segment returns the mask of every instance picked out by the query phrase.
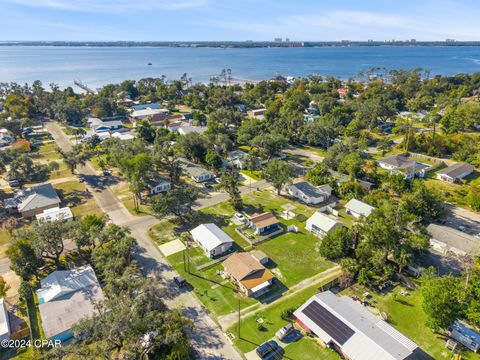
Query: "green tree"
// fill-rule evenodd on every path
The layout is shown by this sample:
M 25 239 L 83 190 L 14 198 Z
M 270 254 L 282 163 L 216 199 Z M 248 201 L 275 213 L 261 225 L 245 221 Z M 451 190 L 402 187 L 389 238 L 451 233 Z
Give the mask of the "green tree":
M 436 331 L 449 327 L 460 315 L 462 310 L 461 295 L 462 289 L 458 279 L 452 276 L 445 276 L 442 277 L 427 279 L 421 289 L 423 300 L 422 306 L 427 316 L 427 325 Z
M 228 171 L 222 173 L 220 180 L 220 187 L 226 191 L 230 196 L 229 202 L 235 210 L 241 210 L 243 207 L 243 203 L 240 195 L 239 186 L 240 177 L 238 171 Z
M 344 258 L 348 256 L 352 253 L 354 244 L 354 237 L 352 232 L 347 228 L 342 226 L 335 229 L 322 238 L 318 249 L 321 255 L 326 258 L 332 260 L 336 260 Z
M 267 181 L 271 182 L 279 195 L 283 187 L 291 181 L 295 175 L 295 170 L 293 166 L 282 160 L 274 160 L 269 162 L 268 162 L 264 171 L 264 176 Z
M 57 150 L 63 159 L 64 163 L 68 166 L 72 174 L 74 174 L 75 170 L 78 165 L 84 165 L 88 157 L 85 153 L 80 145 L 75 145 L 72 150 L 66 151 L 62 149 L 58 148 Z
M 8 285 L 3 277 L 4 276 L 0 276 L 0 298 L 4 298 L 5 297 L 7 293 L 10 288 L 10 286 Z
M 205 159 L 206 163 L 212 167 L 217 170 L 220 169 L 223 163 L 222 159 L 216 151 L 208 148 Z
M 15 238 L 12 244 L 8 249 L 6 253 L 10 261 L 10 267 L 18 276 L 27 281 L 31 279 L 33 275 L 37 274 L 39 268 L 44 265 L 41 257 L 37 255 L 37 253 L 34 248 L 32 239 L 26 238 L 20 236 Z
M 152 209 L 157 217 L 163 217 L 173 215 L 177 217 L 181 220 L 183 220 L 185 216 L 191 212 L 191 208 L 198 195 L 195 189 L 188 187 L 179 188 L 173 189 L 163 194 L 158 194 L 151 197 L 150 202 Z

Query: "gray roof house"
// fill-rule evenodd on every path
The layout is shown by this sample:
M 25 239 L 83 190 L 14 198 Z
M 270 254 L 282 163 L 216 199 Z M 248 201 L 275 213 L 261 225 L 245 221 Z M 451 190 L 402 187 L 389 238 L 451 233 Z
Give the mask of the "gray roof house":
M 208 130 L 207 126 L 193 126 L 190 125 L 186 126 L 182 126 L 178 127 L 177 132 L 181 135 L 186 135 L 190 133 L 195 133 L 202 134 Z
M 379 166 L 390 171 L 392 173 L 401 173 L 405 175 L 405 179 L 410 179 L 416 176 L 423 177 L 425 176 L 425 172 L 430 166 L 426 164 L 421 163 L 409 158 L 404 154 L 397 154 L 382 158 L 377 161 Z
M 356 218 L 360 218 L 361 216 L 368 217 L 375 208 L 372 206 L 366 203 L 356 199 L 352 199 L 345 205 L 346 211 L 349 215 L 350 214 Z
M 39 305 L 39 309 L 42 321 L 45 337 L 48 339 L 65 341 L 73 337 L 71 329 L 74 324 L 86 317 L 90 317 L 95 315 L 94 302 L 98 302 L 103 300 L 103 293 L 97 278 L 93 269 L 89 264 L 72 270 L 62 271 L 55 271 L 41 281 L 41 288 L 37 290 L 37 294 Z
M 390 325 L 373 314 L 365 307 L 348 296 L 338 297 L 330 291 L 326 291 L 314 295 L 301 306 L 293 314 L 298 324 L 306 331 L 314 334 L 326 345 L 331 347 L 346 359 L 365 360 L 410 360 L 420 358 L 421 350 L 418 345 Z
M 234 240 L 224 232 L 216 225 L 212 223 L 208 223 L 206 224 L 202 224 L 191 230 L 190 233 L 192 237 L 203 249 L 210 258 L 212 258 L 223 254 L 229 251 L 233 247 Z
M 471 256 L 480 254 L 480 240 L 471 235 L 448 226 L 435 224 L 429 224 L 426 229 L 430 236 L 430 249 L 443 255 L 451 253 L 461 256 L 465 256 L 469 255 Z
M 171 182 L 168 180 L 162 177 L 157 173 L 152 171 L 149 175 L 147 179 L 147 184 L 146 184 L 149 190 L 150 195 L 152 195 L 160 193 L 171 189 Z
M 9 198 L 4 201 L 5 207 L 9 212 L 13 212 L 18 211 L 25 218 L 33 217 L 41 213 L 45 210 L 57 207 L 59 206 L 61 202 L 55 190 L 51 184 L 43 184 L 29 188 L 25 188 L 17 192 L 13 198 Z
M 474 166 L 470 164 L 466 163 L 457 163 L 442 170 L 437 173 L 437 179 L 453 183 L 467 176 L 473 172 Z
M 188 176 L 197 182 L 202 182 L 210 180 L 214 178 L 214 174 L 195 164 L 191 162 L 184 158 L 180 158 L 176 161 L 178 161 L 183 172 Z
M 306 229 L 311 232 L 318 237 L 322 237 L 326 235 L 338 227 L 343 226 L 343 223 L 335 219 L 320 211 L 316 211 L 306 222 Z
M 98 133 L 102 132 L 111 131 L 117 130 L 123 128 L 123 124 L 122 121 L 118 120 L 111 119 L 101 119 L 93 117 L 89 117 L 87 121 L 88 126 L 92 129 L 94 133 Z
M 288 186 L 288 192 L 289 194 L 305 203 L 310 204 L 318 204 L 324 202 L 328 200 L 332 193 L 332 188 L 328 185 L 315 186 L 305 181 L 292 184 Z

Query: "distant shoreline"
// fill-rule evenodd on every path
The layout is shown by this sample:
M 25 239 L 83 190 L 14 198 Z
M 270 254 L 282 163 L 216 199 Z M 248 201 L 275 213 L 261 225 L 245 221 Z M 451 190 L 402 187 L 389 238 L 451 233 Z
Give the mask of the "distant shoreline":
M 361 46 L 372 47 L 395 46 L 418 47 L 436 46 L 441 47 L 447 46 L 451 47 L 460 46 L 480 47 L 480 41 L 455 41 L 453 40 L 443 41 L 355 41 L 343 40 L 345 41 L 322 41 L 318 42 L 304 41 L 275 42 L 259 41 L 184 41 L 174 42 L 164 41 L 109 41 L 105 42 L 93 41 L 0 41 L 0 46 L 28 46 L 61 47 L 142 47 L 147 48 L 152 47 L 195 48 L 297 48 L 320 47 L 340 47 Z

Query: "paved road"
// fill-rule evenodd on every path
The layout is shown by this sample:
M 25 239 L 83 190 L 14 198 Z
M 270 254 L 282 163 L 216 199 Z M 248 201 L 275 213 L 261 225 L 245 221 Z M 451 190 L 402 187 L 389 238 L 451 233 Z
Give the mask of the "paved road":
M 192 294 L 187 291 L 180 290 L 173 284 L 173 277 L 177 275 L 176 271 L 170 266 L 157 247 L 149 237 L 147 233 L 150 227 L 159 222 L 156 218 L 149 216 L 138 217 L 131 215 L 110 189 L 96 173 L 89 163 L 77 168 L 77 172 L 83 176 L 89 189 L 98 204 L 115 224 L 129 227 L 132 235 L 136 238 L 139 245 L 135 255 L 138 262 L 144 272 L 148 276 L 157 276 L 169 288 L 169 294 L 165 301 L 168 306 L 176 308 L 183 307 L 185 315 L 191 319 L 195 327 L 191 337 L 194 349 L 198 352 L 201 359 L 238 359 L 242 358 L 228 341 L 225 335 L 208 314 L 206 310 Z M 70 140 L 56 123 L 50 122 L 46 126 L 59 146 L 67 151 L 72 147 Z M 213 197 L 209 201 L 220 202 L 220 198 Z

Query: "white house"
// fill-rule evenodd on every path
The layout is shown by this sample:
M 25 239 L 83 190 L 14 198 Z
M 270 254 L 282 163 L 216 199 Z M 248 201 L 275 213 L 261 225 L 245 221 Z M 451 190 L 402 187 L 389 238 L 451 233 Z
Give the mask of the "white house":
M 41 280 L 41 287 L 36 291 L 38 299 L 40 313 L 45 336 L 48 339 L 64 341 L 68 340 L 73 337 L 72 326 L 79 321 L 87 317 L 95 316 L 96 312 L 94 305 L 104 299 L 102 290 L 94 271 L 90 264 L 71 270 L 54 271 L 45 278 Z
M 87 121 L 88 126 L 92 129 L 94 133 L 100 133 L 110 131 L 114 131 L 123 128 L 123 124 L 122 121 L 118 120 L 110 119 L 101 119 L 93 117 L 89 117 Z
M 372 206 L 366 203 L 356 199 L 352 199 L 345 205 L 346 211 L 349 215 L 350 214 L 356 218 L 360 218 L 361 216 L 366 217 L 368 217 L 375 208 Z
M 379 159 L 377 162 L 380 167 L 389 170 L 393 174 L 399 173 L 404 174 L 405 179 L 410 179 L 416 176 L 423 178 L 425 176 L 426 170 L 431 166 L 419 162 L 409 158 L 403 154 L 398 154 Z
M 166 179 L 162 177 L 157 173 L 152 171 L 153 172 L 149 172 L 149 175 L 147 179 L 147 186 L 149 190 L 150 195 L 154 195 L 171 189 L 171 182 Z
M 190 133 L 193 133 L 202 134 L 207 131 L 208 128 L 205 126 L 195 126 L 190 125 L 186 126 L 180 126 L 177 128 L 177 132 L 181 135 L 185 135 L 184 136 Z
M 190 231 L 192 238 L 203 248 L 207 255 L 211 258 L 224 254 L 229 251 L 232 247 L 234 242 L 232 238 L 231 238 L 216 225 L 212 223 L 202 224 Z
M 453 183 L 467 176 L 473 172 L 474 166 L 470 164 L 466 163 L 457 163 L 442 170 L 437 173 L 437 179 Z
M 480 241 L 473 236 L 466 233 L 445 225 L 432 224 L 427 225 L 426 229 L 430 237 L 430 249 L 442 255 L 454 254 L 458 256 L 475 256 L 480 254 Z
M 335 229 L 343 225 L 341 222 L 335 219 L 320 211 L 316 211 L 306 222 L 306 229 L 315 235 L 319 237 L 323 237 Z
M 74 220 L 73 219 L 73 214 L 70 208 L 68 207 L 59 208 L 61 207 L 56 207 L 54 208 L 44 210 L 42 213 L 36 215 L 36 219 L 39 223 L 42 222 L 68 221 Z
M 5 340 L 9 340 L 11 332 L 9 318 L 8 312 L 6 307 L 4 299 L 0 299 L 0 341 Z
M 307 182 L 303 181 L 292 184 L 288 186 L 288 192 L 289 194 L 307 204 L 318 204 L 327 201 L 330 197 L 332 193 L 332 188 L 328 185 L 314 186 Z

